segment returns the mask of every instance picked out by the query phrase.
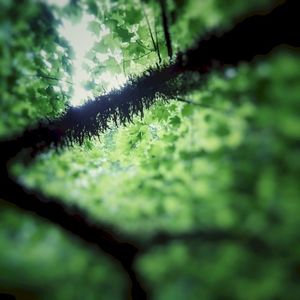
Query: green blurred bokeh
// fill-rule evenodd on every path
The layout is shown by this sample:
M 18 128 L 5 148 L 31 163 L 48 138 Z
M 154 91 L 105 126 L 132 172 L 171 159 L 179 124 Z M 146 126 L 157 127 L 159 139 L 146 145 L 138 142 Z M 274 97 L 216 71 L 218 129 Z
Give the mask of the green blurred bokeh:
M 300 51 L 281 46 L 265 57 L 257 57 L 251 64 L 241 63 L 237 68 L 228 68 L 222 73 L 212 73 L 204 85 L 186 97 L 200 105 L 171 101 L 167 104 L 158 101 L 145 115 L 143 120 L 137 119 L 126 127 L 112 128 L 98 139 L 87 140 L 84 145 L 62 150 L 43 153 L 29 167 L 16 160 L 12 166 L 12 172 L 23 184 L 61 198 L 65 203 L 78 205 L 94 220 L 99 219 L 116 226 L 121 230 L 147 239 L 161 230 L 173 233 L 180 233 L 203 229 L 217 228 L 246 237 L 255 236 L 264 241 L 269 250 L 255 249 L 240 241 L 205 241 L 201 240 L 175 241 L 168 245 L 151 249 L 137 261 L 136 268 L 151 288 L 154 299 L 203 299 L 258 300 L 277 299 L 300 300 L 300 185 L 300 130 L 298 125 L 300 108 Z M 121 299 L 125 288 L 124 276 L 109 258 L 63 233 L 56 227 L 1 203 L 0 220 L 0 292 L 12 292 L 20 299 Z M 66 108 L 69 91 L 61 92 L 59 82 L 45 81 L 41 76 L 71 77 L 69 48 L 55 30 L 59 22 L 52 20 L 50 8 L 37 2 L 27 0 L 17 5 L 12 1 L 1 1 L 0 52 L 1 101 L 0 136 L 9 136 L 42 117 L 55 117 Z M 171 31 L 175 50 L 182 50 L 191 45 L 197 36 L 213 27 L 228 28 L 238 16 L 250 14 L 268 7 L 272 1 L 255 1 L 251 2 L 211 0 L 174 1 L 169 1 L 169 8 L 172 19 Z M 120 1 L 119 6 L 111 6 L 113 17 L 130 31 L 129 7 L 135 6 L 135 1 Z M 79 8 L 92 7 L 100 9 L 101 1 L 81 1 Z M 137 73 L 149 66 L 143 62 L 139 65 L 130 65 L 127 69 Z M 141 40 L 147 44 L 150 40 L 141 24 Z M 129 42 L 124 53 L 128 54 L 136 50 Z M 158 9 L 151 1 L 147 4 L 154 15 Z M 116 15 L 116 11 L 128 18 L 127 25 Z M 59 13 L 68 15 L 74 7 L 70 7 Z M 52 52 L 59 53 L 52 63 Z M 33 80 L 28 78 L 29 74 L 38 76 Z M 155 59 L 154 55 L 147 63 L 152 64 Z M 124 38 L 122 31 L 116 40 Z M 46 60 L 53 66 L 48 69 Z M 29 26 L 37 26 L 34 32 Z

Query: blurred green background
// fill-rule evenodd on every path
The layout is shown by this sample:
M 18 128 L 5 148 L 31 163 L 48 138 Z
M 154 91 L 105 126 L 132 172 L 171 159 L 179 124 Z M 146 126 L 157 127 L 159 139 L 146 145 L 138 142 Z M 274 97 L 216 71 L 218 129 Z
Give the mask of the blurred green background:
M 247 237 L 253 235 L 264 241 L 268 247 L 267 251 L 255 250 L 240 241 L 204 241 L 200 239 L 172 242 L 164 246 L 154 247 L 138 259 L 135 267 L 150 288 L 154 299 L 165 300 L 177 299 L 300 300 L 300 184 L 300 131 L 299 126 L 300 98 L 300 51 L 282 46 L 275 49 L 266 57 L 258 57 L 251 63 L 241 63 L 222 72 L 212 72 L 205 83 L 185 97 L 199 105 L 171 101 L 167 104 L 159 101 L 146 112 L 144 119 L 137 118 L 132 125 L 113 127 L 98 138 L 85 141 L 84 145 L 58 151 L 51 150 L 39 155 L 29 167 L 16 158 L 10 170 L 24 185 L 58 197 L 67 204 L 80 206 L 93 221 L 99 219 L 114 225 L 122 231 L 145 239 L 162 230 L 173 234 L 212 228 L 221 229 Z M 43 117 L 51 118 L 61 115 L 71 104 L 68 100 L 75 95 L 71 85 L 63 85 L 64 81 L 72 81 L 72 67 L 73 51 L 58 29 L 63 19 L 79 22 L 83 12 L 94 16 L 88 27 L 97 40 L 86 56 L 86 68 L 90 75 L 85 84 L 96 96 L 108 87 L 97 85 L 97 78 L 107 72 L 113 76 L 121 72 L 137 75 L 157 63 L 157 54 L 152 50 L 146 57 L 147 48 L 151 48 L 151 40 L 144 16 L 145 10 L 153 27 L 157 27 L 157 39 L 164 63 L 168 61 L 157 2 L 147 1 L 142 5 L 140 1 L 104 1 L 88 0 L 72 1 L 63 6 L 47 2 L 29 0 L 19 1 L 5 0 L 0 3 L 0 137 L 6 139 Z M 0 292 L 12 293 L 19 299 L 122 299 L 126 282 L 118 266 L 105 255 L 34 216 L 0 202 Z M 168 7 L 174 52 L 182 51 L 193 44 L 197 37 L 215 27 L 227 29 L 243 16 L 270 9 L 277 1 L 169 0 Z M 100 65 L 99 54 L 110 53 Z M 102 28 L 110 30 L 110 34 L 100 37 Z M 116 49 L 122 49 L 118 55 L 123 63 L 116 59 Z

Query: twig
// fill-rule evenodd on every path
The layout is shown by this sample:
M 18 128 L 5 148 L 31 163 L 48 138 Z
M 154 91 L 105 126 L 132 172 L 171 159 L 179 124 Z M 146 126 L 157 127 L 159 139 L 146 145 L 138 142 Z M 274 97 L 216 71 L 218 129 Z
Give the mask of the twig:
M 141 41 L 137 40 L 136 39 L 136 43 L 142 47 L 143 48 L 147 50 L 154 51 L 155 51 L 155 49 L 145 46 Z
M 167 245 L 174 241 L 200 241 L 208 243 L 221 242 L 232 241 L 230 242 L 238 243 L 245 246 L 251 250 L 257 253 L 271 255 L 276 249 L 276 253 L 280 252 L 280 248 L 273 249 L 264 241 L 260 237 L 250 234 L 246 232 L 242 232 L 231 230 L 226 230 L 215 228 L 208 229 L 197 229 L 179 233 L 170 233 L 161 231 L 157 233 L 144 244 L 144 248 L 140 250 L 140 254 L 149 251 L 153 247 L 161 245 Z
M 73 85 L 73 83 L 69 81 L 62 79 L 57 78 L 52 76 L 44 75 L 40 75 L 37 74 L 33 75 L 26 75 L 24 76 L 34 77 L 46 79 L 55 80 L 55 81 L 59 81 L 67 83 L 71 85 Z
M 126 63 L 124 59 L 122 62 L 122 64 L 123 72 L 125 77 L 127 78 L 126 68 L 125 63 Z
M 162 21 L 164 33 L 168 55 L 170 59 L 171 60 L 173 56 L 173 51 L 172 46 L 171 37 L 169 29 L 168 19 L 167 12 L 166 4 L 166 0 L 159 0 L 159 5 L 160 3 Z
M 147 25 L 151 39 L 153 46 L 153 47 L 155 50 L 157 54 L 158 58 L 159 64 L 161 64 L 161 57 L 155 41 L 154 38 L 150 24 L 148 17 L 148 16 L 144 7 L 143 2 L 141 2 L 142 9 L 146 20 Z
M 216 110 L 223 112 L 231 112 L 228 110 L 224 110 L 220 108 L 210 105 L 202 103 L 199 103 L 192 100 L 180 98 L 175 98 L 175 100 L 181 102 L 189 104 L 203 107 Z
M 138 57 L 130 59 L 124 60 L 122 61 L 126 62 L 129 62 L 137 60 L 139 60 L 144 57 L 149 55 L 155 51 L 152 51 L 154 50 L 150 51 L 149 52 L 142 55 Z

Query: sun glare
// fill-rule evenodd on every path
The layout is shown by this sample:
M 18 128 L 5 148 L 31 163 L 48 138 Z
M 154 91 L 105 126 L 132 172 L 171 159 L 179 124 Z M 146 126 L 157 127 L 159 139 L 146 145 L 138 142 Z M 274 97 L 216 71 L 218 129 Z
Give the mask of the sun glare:
M 73 72 L 72 77 L 74 93 L 72 99 L 70 99 L 70 104 L 74 106 L 81 105 L 84 101 L 86 99 L 92 96 L 91 93 L 84 89 L 83 83 L 88 77 L 87 71 L 83 67 L 83 63 L 85 60 L 85 56 L 87 52 L 93 45 L 96 41 L 96 37 L 92 35 L 92 33 L 87 30 L 88 23 L 92 21 L 93 17 L 84 13 L 80 23 L 76 24 L 73 23 L 69 20 L 63 19 L 62 25 L 59 29 L 60 34 L 68 41 L 74 52 L 74 58 L 72 62 L 73 68 Z
M 69 4 L 69 0 L 46 0 L 46 4 L 47 3 L 51 5 L 55 5 L 59 7 L 62 7 L 68 4 Z
M 59 29 L 60 34 L 68 41 L 74 52 L 74 58 L 72 62 L 73 68 L 72 80 L 74 92 L 73 96 L 70 100 L 70 105 L 75 106 L 79 106 L 81 105 L 93 96 L 91 92 L 86 90 L 83 85 L 90 77 L 87 70 L 82 65 L 87 61 L 86 54 L 92 47 L 96 41 L 100 41 L 102 36 L 109 34 L 109 31 L 104 29 L 98 38 L 87 29 L 89 23 L 94 20 L 94 16 L 84 13 L 83 14 L 80 22 L 75 24 L 71 21 L 66 19 L 62 20 L 62 25 Z M 101 85 L 101 82 L 105 82 L 108 87 L 108 91 L 121 85 L 126 81 L 126 77 L 122 74 L 118 74 L 117 76 L 112 75 L 108 70 L 96 79 L 95 82 Z M 109 54 L 105 55 L 102 54 L 101 60 L 105 64 L 105 60 L 109 58 Z

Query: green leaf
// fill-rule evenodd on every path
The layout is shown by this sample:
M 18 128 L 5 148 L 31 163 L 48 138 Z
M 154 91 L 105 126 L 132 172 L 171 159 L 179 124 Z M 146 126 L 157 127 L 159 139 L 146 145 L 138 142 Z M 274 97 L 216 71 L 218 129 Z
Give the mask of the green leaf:
M 189 104 L 185 104 L 181 112 L 183 117 L 187 117 L 193 114 L 194 110 L 193 106 Z
M 98 36 L 100 32 L 100 24 L 96 21 L 93 21 L 89 22 L 89 23 L 87 28 L 96 35 Z
M 135 35 L 134 34 L 130 32 L 126 29 L 121 27 L 116 27 L 114 30 L 114 34 L 115 32 L 122 41 L 123 42 L 130 42 L 131 38 Z
M 179 127 L 181 123 L 181 119 L 177 116 L 173 116 L 175 117 L 171 117 L 169 120 L 169 122 L 172 126 L 176 127 Z
M 142 17 L 141 10 L 139 10 L 132 8 L 127 10 L 125 16 L 125 22 L 131 25 L 138 24 L 142 19 Z

